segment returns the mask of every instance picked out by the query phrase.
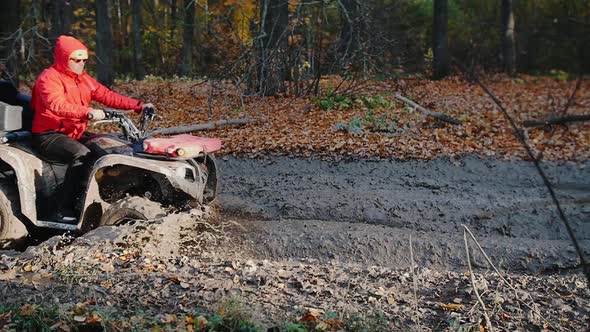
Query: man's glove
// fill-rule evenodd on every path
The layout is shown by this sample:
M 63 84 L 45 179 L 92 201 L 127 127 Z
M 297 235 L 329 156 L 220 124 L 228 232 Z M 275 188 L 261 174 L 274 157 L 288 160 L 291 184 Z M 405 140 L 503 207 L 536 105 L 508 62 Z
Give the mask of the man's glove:
M 152 120 L 155 118 L 156 114 L 155 108 L 153 104 L 151 103 L 147 103 L 142 106 L 142 112 L 144 113 L 145 117 L 151 120 Z
M 88 118 L 92 120 L 97 121 L 105 119 L 106 116 L 104 111 L 100 109 L 97 109 L 89 108 Z

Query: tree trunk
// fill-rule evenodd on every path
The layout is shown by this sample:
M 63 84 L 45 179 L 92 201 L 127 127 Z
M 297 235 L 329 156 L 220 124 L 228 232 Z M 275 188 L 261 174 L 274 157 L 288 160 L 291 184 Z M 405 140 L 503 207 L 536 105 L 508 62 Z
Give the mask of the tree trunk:
M 448 0 L 434 0 L 434 7 L 433 38 L 433 75 L 434 79 L 439 79 L 443 78 L 449 74 L 449 67 L 448 32 Z
M 338 53 L 342 61 L 345 62 L 356 49 L 356 35 L 359 33 L 355 29 L 354 21 L 358 18 L 358 5 L 355 0 L 341 0 L 340 3 L 341 14 L 340 14 L 342 22 L 338 47 Z
M 19 29 L 20 21 L 20 0 L 4 0 L 0 2 L 0 12 L 5 13 L 12 13 L 9 15 L 5 15 L 0 21 L 0 40 L 4 41 L 0 45 L 0 58 L 5 59 L 4 68 L 0 67 L 2 78 L 9 78 L 18 88 L 18 53 L 20 40 L 16 36 L 12 35 Z
M 170 11 L 170 40 L 173 41 L 175 36 L 176 25 L 177 17 L 177 1 L 175 0 L 171 0 L 170 3 L 171 8 Z
M 48 30 L 47 35 L 52 45 L 52 49 L 47 49 L 42 53 L 49 59 L 53 59 L 54 54 L 53 47 L 57 39 L 61 35 L 66 35 L 72 33 L 73 10 L 71 1 L 65 0 L 56 0 L 54 1 L 50 1 L 45 4 L 43 15 L 47 18 L 48 25 L 47 23 Z
M 96 0 L 95 4 L 96 24 L 96 56 L 97 60 L 96 69 L 98 81 L 105 85 L 109 86 L 113 84 L 114 80 L 113 61 L 113 40 L 110 16 L 109 15 L 108 0 Z
M 134 58 L 134 68 L 135 76 L 137 80 L 143 80 L 145 76 L 145 70 L 143 62 L 143 51 L 142 10 L 142 0 L 132 0 L 132 8 L 133 34 L 134 46 L 133 50 Z
M 193 44 L 194 38 L 195 16 L 195 0 L 184 0 L 184 18 L 183 37 L 182 58 L 182 62 L 179 68 L 179 74 L 182 76 L 190 76 L 192 73 L 192 66 Z
M 505 71 L 510 74 L 514 74 L 516 71 L 516 59 L 515 40 L 514 33 L 515 23 L 513 11 L 512 0 L 502 0 L 502 39 L 502 52 L 504 68 Z
M 258 87 L 257 92 L 262 95 L 274 95 L 285 90 L 285 86 L 284 82 L 287 76 L 288 71 L 286 63 L 287 57 L 288 38 L 287 34 L 288 18 L 288 0 L 262 0 L 261 5 L 261 34 L 259 46 Z
M 50 40 L 55 41 L 58 36 L 71 33 L 72 29 L 73 11 L 71 1 L 65 0 L 56 0 L 49 3 L 51 4 L 50 13 L 49 13 L 51 22 L 50 35 Z

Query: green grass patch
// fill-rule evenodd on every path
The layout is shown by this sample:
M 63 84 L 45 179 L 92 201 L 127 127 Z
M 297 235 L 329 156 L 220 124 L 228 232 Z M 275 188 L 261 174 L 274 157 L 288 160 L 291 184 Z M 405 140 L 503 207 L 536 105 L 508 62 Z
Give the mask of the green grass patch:
M 377 115 L 373 110 L 369 110 L 361 117 L 356 117 L 348 122 L 334 124 L 334 129 L 337 131 L 343 131 L 353 136 L 361 136 L 367 133 L 386 133 L 392 135 L 398 133 L 403 129 L 399 127 L 398 118 L 387 114 L 383 115 Z
M 150 311 L 121 312 L 111 307 L 105 308 L 84 303 L 79 303 L 75 305 L 47 306 L 32 304 L 4 306 L 0 306 L 0 331 L 109 331 L 113 330 L 126 331 L 174 331 L 239 332 L 293 332 L 336 331 L 340 330 L 365 332 L 389 330 L 389 323 L 382 314 L 378 313 L 369 316 L 349 315 L 321 311 L 304 313 L 281 323 L 271 322 L 270 317 L 255 316 L 250 306 L 244 304 L 237 299 L 229 299 L 222 302 L 214 312 L 200 311 L 167 314 Z
M 349 109 L 354 108 L 359 108 L 365 110 L 374 110 L 379 108 L 387 110 L 393 109 L 395 107 L 395 103 L 383 96 L 359 96 L 357 97 L 341 94 L 328 93 L 327 95 L 320 97 L 313 97 L 312 102 L 324 111 Z

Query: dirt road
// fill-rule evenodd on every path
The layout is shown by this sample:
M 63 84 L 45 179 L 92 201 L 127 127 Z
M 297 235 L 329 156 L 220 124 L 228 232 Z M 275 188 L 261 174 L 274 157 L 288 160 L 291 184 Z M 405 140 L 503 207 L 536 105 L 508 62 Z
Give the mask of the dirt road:
M 574 268 L 578 263 L 572 244 L 532 163 L 468 157 L 461 160 L 440 159 L 431 161 L 364 161 L 335 163 L 287 158 L 249 159 L 226 158 L 222 163 L 224 181 L 221 205 L 225 214 L 251 214 L 258 217 L 255 221 L 240 221 L 248 230 L 242 235 L 246 243 L 250 243 L 251 254 L 259 258 L 278 259 L 312 258 L 395 267 L 409 267 L 409 239 L 411 235 L 417 264 L 427 267 L 457 268 L 465 265 L 462 224 L 471 229 L 489 255 L 504 269 L 511 271 L 551 271 Z M 549 164 L 544 165 L 578 239 L 588 255 L 590 251 L 590 164 Z

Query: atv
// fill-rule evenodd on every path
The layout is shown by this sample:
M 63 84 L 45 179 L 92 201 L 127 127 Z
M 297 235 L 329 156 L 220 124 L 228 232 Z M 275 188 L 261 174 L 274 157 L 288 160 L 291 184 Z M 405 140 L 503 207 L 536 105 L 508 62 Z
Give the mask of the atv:
M 92 134 L 83 142 L 91 151 L 92 159 L 86 163 L 88 179 L 80 184 L 75 211 L 77 218 L 66 222 L 60 219 L 51 221 L 55 200 L 64 180 L 68 165 L 55 163 L 42 157 L 32 146 L 30 128 L 33 112 L 30 106 L 30 96 L 19 93 L 10 82 L 0 82 L 0 249 L 13 247 L 24 241 L 28 235 L 44 229 L 62 232 L 83 233 L 101 225 L 117 225 L 133 220 L 149 220 L 165 216 L 165 207 L 181 211 L 209 204 L 215 200 L 218 192 L 218 170 L 213 153 L 221 148 L 221 141 L 214 138 L 203 138 L 185 134 L 164 138 L 149 137 L 148 125 L 155 117 L 155 111 L 150 109 L 143 111 L 137 124 L 128 117 L 125 111 L 107 109 L 105 120 L 93 122 L 94 126 L 114 122 L 122 130 L 118 133 Z

